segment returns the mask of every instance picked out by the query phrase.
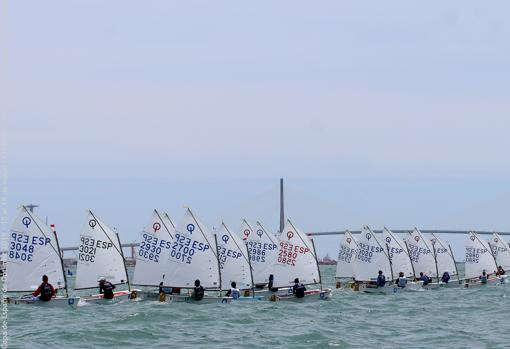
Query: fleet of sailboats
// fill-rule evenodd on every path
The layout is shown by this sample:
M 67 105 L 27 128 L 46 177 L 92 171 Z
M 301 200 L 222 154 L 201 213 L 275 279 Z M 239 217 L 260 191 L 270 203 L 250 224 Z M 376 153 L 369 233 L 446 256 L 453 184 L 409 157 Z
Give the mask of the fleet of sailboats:
M 242 219 L 240 232 L 236 234 L 223 221 L 217 229 L 211 230 L 188 208 L 177 226 L 167 214 L 154 210 L 149 221 L 140 234 L 140 244 L 136 252 L 136 262 L 132 283 L 141 289 L 132 289 L 119 237 L 117 233 L 90 211 L 80 234 L 74 290 L 78 295 L 83 290 L 97 289 L 100 280 L 106 280 L 116 288 L 112 297 L 105 298 L 103 293 L 70 296 L 61 253 L 56 233 L 25 207 L 21 206 L 11 229 L 6 264 L 9 275 L 17 276 L 7 278 L 6 289 L 13 294 L 5 300 L 11 304 L 28 304 L 66 307 L 84 303 L 106 304 L 121 301 L 151 299 L 169 303 L 177 302 L 200 303 L 227 303 L 245 300 L 300 301 L 329 299 L 332 290 L 323 287 L 314 241 L 289 219 L 277 234 L 272 234 L 258 221 L 253 227 L 246 219 Z M 435 234 L 425 235 L 417 228 L 407 233 L 404 239 L 387 228 L 377 234 L 366 225 L 359 235 L 346 231 L 340 242 L 336 275 L 338 288 L 345 284 L 354 290 L 369 293 L 396 293 L 448 287 L 476 287 L 488 284 L 507 283 L 507 277 L 501 270 L 510 268 L 510 249 L 506 240 L 496 233 L 487 242 L 474 232 L 467 234 L 464 279 L 460 277 L 450 245 Z M 14 296 L 19 293 L 35 291 L 43 275 L 47 276 L 57 291 L 57 296 L 46 302 L 31 294 Z M 197 281 L 205 291 L 203 297 L 195 297 Z M 296 286 L 307 288 L 301 297 L 295 297 Z

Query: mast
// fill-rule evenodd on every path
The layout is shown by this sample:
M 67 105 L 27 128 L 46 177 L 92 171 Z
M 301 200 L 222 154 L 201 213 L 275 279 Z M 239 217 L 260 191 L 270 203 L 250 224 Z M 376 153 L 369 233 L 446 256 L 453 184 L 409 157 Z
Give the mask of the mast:
M 125 261 L 125 257 L 124 257 L 120 240 L 118 233 L 115 232 L 115 234 L 117 238 L 120 248 L 120 252 L 123 262 L 124 268 L 126 275 L 126 281 L 128 286 L 128 290 L 131 291 L 131 288 L 129 278 Z
M 451 246 L 452 245 L 448 244 L 449 249 L 453 260 L 454 261 L 454 265 L 455 267 L 458 280 L 459 284 L 460 284 L 461 280 L 460 282 L 460 276 L 459 274 L 457 265 L 452 251 Z
M 250 268 L 251 286 L 252 296 L 254 299 L 255 295 L 255 286 L 253 276 L 253 272 L 251 264 L 251 257 L 250 252 L 248 247 L 248 243 L 245 243 L 246 248 L 247 252 L 249 268 Z
M 279 230 L 281 234 L 282 233 L 284 228 L 285 223 L 284 204 L 284 195 L 283 178 L 280 178 L 280 226 Z
M 219 257 L 219 253 L 216 253 L 217 261 L 218 265 L 219 279 L 219 292 L 220 298 L 222 295 L 222 285 L 221 270 L 221 266 Z M 216 233 L 215 235 L 214 233 L 214 238 L 216 251 L 218 250 L 217 237 Z
M 405 243 L 409 258 L 410 258 L 412 268 L 413 272 L 413 273 L 415 280 L 417 279 L 416 276 L 416 272 L 414 268 L 414 264 L 412 259 L 408 245 L 406 240 L 404 240 L 404 244 Z
M 63 253 L 62 251 L 62 256 L 59 252 L 60 261 L 61 261 L 62 270 L 64 281 L 66 295 L 67 299 L 69 297 L 68 290 L 67 280 L 65 271 L 64 266 L 63 257 Z M 53 232 L 54 236 L 58 251 L 59 251 L 60 253 L 60 248 L 57 236 L 56 231 Z
M 437 260 L 437 253 L 435 247 L 435 242 L 432 242 L 433 252 L 435 262 L 436 270 L 437 281 L 439 285 L 440 277 L 439 279 L 439 274 Z M 437 243 L 437 240 L 436 241 Z
M 392 260 L 390 256 L 390 251 L 389 246 L 390 245 L 386 244 L 387 251 L 387 255 L 389 262 L 390 266 L 391 280 L 393 283 L 394 277 L 392 265 Z
M 310 239 L 312 244 L 313 252 L 314 250 L 314 255 L 317 267 L 319 277 L 319 281 L 321 292 L 322 290 L 322 281 L 320 269 L 318 262 L 317 256 L 313 239 Z

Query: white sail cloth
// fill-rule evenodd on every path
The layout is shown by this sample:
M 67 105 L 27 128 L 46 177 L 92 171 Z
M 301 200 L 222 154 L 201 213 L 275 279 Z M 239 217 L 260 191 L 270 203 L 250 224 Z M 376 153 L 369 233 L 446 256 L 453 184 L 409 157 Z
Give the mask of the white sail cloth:
M 437 277 L 436 264 L 434 256 L 433 251 L 430 245 L 430 241 L 425 238 L 416 227 L 412 232 L 410 232 L 407 240 L 406 241 L 409 250 L 409 254 L 414 268 L 415 275 L 418 279 L 420 276 L 420 272 L 422 272 L 430 277 Z
M 495 272 L 497 268 L 494 258 L 487 243 L 478 237 L 477 233 L 470 232 L 467 237 L 466 243 L 465 248 L 466 246 L 465 275 L 466 279 L 476 278 L 480 276 L 484 271 L 488 274 Z
M 403 272 L 405 277 L 413 277 L 413 269 L 406 246 L 402 239 L 385 227 L 382 234 L 382 242 L 387 245 L 388 255 L 391 261 L 394 278 L 397 278 L 400 272 Z
M 128 277 L 126 273 L 125 263 L 119 240 L 118 235 L 90 211 L 88 211 L 87 218 L 84 226 L 80 235 L 80 244 L 78 252 L 76 277 L 75 284 L 76 289 L 94 288 L 98 286 L 98 279 L 103 278 L 113 284 L 122 284 L 128 282 Z
M 380 242 L 375 233 L 372 232 L 369 227 L 364 227 L 362 232 L 357 239 L 358 247 L 354 264 L 354 273 L 356 281 L 370 281 L 376 279 L 378 275 L 378 271 L 381 270 L 388 280 L 393 278 L 391 276 L 392 272 L 389 260 L 385 246 Z
M 9 235 L 9 244 L 7 252 L 6 268 L 8 275 L 6 287 L 7 291 L 21 292 L 34 291 L 42 281 L 42 276 L 47 275 L 50 283 L 56 288 L 66 288 L 63 268 L 58 244 L 55 233 L 37 217 L 23 206 L 19 208 L 17 217 L 14 222 Z
M 500 235 L 495 233 L 491 239 L 490 245 L 497 264 L 505 270 L 510 270 L 510 251 L 509 246 L 506 240 Z
M 294 285 L 294 279 L 298 278 L 301 283 L 306 284 L 313 284 L 320 283 L 320 279 L 319 275 L 317 262 L 312 242 L 305 233 L 295 227 L 291 221 L 287 220 L 285 226 L 278 243 L 278 257 L 271 268 L 271 272 L 274 276 L 273 287 L 284 287 Z
M 148 286 L 158 286 L 163 280 L 168 267 L 167 265 L 170 252 L 172 246 L 173 234 L 175 227 L 170 218 L 165 214 L 161 214 L 156 210 L 154 210 L 151 218 L 141 234 L 141 241 L 136 253 L 136 264 L 133 279 L 133 284 Z
M 337 262 L 336 273 L 335 278 L 350 278 L 354 277 L 354 272 L 353 267 L 354 261 L 356 254 L 357 248 L 357 243 L 354 236 L 347 230 L 341 240 L 339 250 Z

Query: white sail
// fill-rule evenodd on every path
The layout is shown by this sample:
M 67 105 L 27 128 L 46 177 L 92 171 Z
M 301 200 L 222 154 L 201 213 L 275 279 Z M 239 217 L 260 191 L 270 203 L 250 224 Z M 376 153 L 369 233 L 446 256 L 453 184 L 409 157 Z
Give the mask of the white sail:
M 176 229 L 174 235 L 167 264 L 167 272 L 165 273 L 163 283 L 167 286 L 190 288 L 194 287 L 194 281 L 198 279 L 204 288 L 220 288 L 219 271 L 219 267 L 214 236 L 207 227 L 196 218 L 190 209 L 187 210 Z
M 103 277 L 113 284 L 121 284 L 129 282 L 127 275 L 118 235 L 103 222 L 96 217 L 90 210 L 86 221 L 80 236 L 80 244 L 78 252 L 76 277 L 75 284 L 75 289 L 81 289 L 98 287 L 98 280 Z
M 430 277 L 437 277 L 436 264 L 434 257 L 433 251 L 429 241 L 425 238 L 423 236 L 419 230 L 416 227 L 411 233 L 410 231 L 407 241 L 407 246 L 409 250 L 409 254 L 414 268 L 415 275 L 418 279 L 420 272 L 422 272 Z
M 397 278 L 400 272 L 403 272 L 405 277 L 411 277 L 414 275 L 412 266 L 407 249 L 403 240 L 388 229 L 384 228 L 382 235 L 382 241 L 387 245 L 388 255 L 392 263 L 392 267 L 394 278 Z
M 457 275 L 457 269 L 455 263 L 454 257 L 450 249 L 449 244 L 440 239 L 436 235 L 432 234 L 431 245 L 432 243 L 433 252 L 435 252 L 437 264 L 437 269 L 439 273 L 440 279 L 444 273 L 444 272 L 448 272 L 450 276 Z
M 477 234 L 470 232 L 466 241 L 466 250 L 465 273 L 466 279 L 476 278 L 480 276 L 484 270 L 488 274 L 495 272 L 497 268 L 496 264 L 489 247 L 487 243 L 479 238 Z
M 43 275 L 47 275 L 50 283 L 56 288 L 65 288 L 65 282 L 63 269 L 55 233 L 38 218 L 27 210 L 25 206 L 21 206 L 19 210 L 9 235 L 9 246 L 7 252 L 7 262 L 6 267 L 8 275 L 6 287 L 6 291 L 18 291 L 22 292 L 33 291 L 41 284 Z
M 390 266 L 390 264 L 385 246 L 381 243 L 373 232 L 368 227 L 364 227 L 362 232 L 357 239 L 358 247 L 354 264 L 354 275 L 356 281 L 370 281 L 376 279 L 378 275 L 378 271 L 381 270 L 387 279 L 391 279 L 392 272 Z
M 169 217 L 165 214 L 161 214 L 156 210 L 154 210 L 150 221 L 141 233 L 140 244 L 136 252 L 136 264 L 133 279 L 133 284 L 148 286 L 158 286 L 163 280 L 168 267 L 167 265 L 170 252 L 172 246 L 173 234 L 175 227 Z
M 217 237 L 218 254 L 220 262 L 221 279 L 222 283 L 221 287 L 223 291 L 231 288 L 231 282 L 236 282 L 237 288 L 244 289 L 248 289 L 252 287 L 252 283 L 247 248 L 240 238 L 232 233 L 225 223 L 223 223 L 216 235 Z
M 278 254 L 278 247 L 276 238 L 264 228 L 262 224 L 258 221 L 254 231 L 250 224 L 244 219 L 241 225 L 241 235 L 242 239 L 247 245 L 252 267 L 253 277 L 253 282 L 256 284 L 265 284 L 269 282 L 270 269 L 277 258 Z
M 506 240 L 498 234 L 494 233 L 491 240 L 490 245 L 492 249 L 493 254 L 496 259 L 496 263 L 500 266 L 505 270 L 510 269 L 510 253 L 509 246 Z
M 357 243 L 353 235 L 347 230 L 341 240 L 338 256 L 336 272 L 335 278 L 350 278 L 354 277 L 353 265 L 357 249 Z
M 306 284 L 313 284 L 320 283 L 318 268 L 313 246 L 308 236 L 294 226 L 290 220 L 287 220 L 279 241 L 278 256 L 271 269 L 274 276 L 273 287 L 284 287 L 294 285 L 294 279 L 298 278 L 301 283 Z

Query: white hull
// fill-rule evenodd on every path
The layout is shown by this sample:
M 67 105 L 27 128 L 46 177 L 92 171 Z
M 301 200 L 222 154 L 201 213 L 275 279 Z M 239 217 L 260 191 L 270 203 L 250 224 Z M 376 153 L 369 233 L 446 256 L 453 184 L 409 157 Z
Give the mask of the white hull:
M 234 298 L 229 297 L 209 296 L 205 295 L 202 300 L 194 300 L 191 296 L 185 295 L 166 295 L 165 299 L 165 303 L 172 303 L 177 302 L 182 303 L 182 302 L 186 303 L 197 304 L 227 304 L 231 302 Z
M 317 289 L 305 291 L 305 296 L 302 298 L 298 298 L 293 294 L 286 294 L 278 296 L 276 294 L 268 299 L 271 301 L 287 301 L 306 302 L 311 301 L 328 300 L 331 295 L 331 289 L 327 288 L 322 290 Z
M 422 282 L 408 282 L 405 287 L 399 287 L 395 284 L 387 285 L 383 287 L 377 287 L 372 285 L 364 284 L 359 285 L 359 290 L 365 293 L 380 294 L 393 294 L 405 292 L 417 292 L 422 290 Z
M 293 295 L 293 291 L 291 287 L 286 287 L 284 288 L 280 288 L 275 292 L 268 290 L 270 289 L 256 290 L 255 292 L 255 296 L 258 297 L 262 297 L 269 300 L 273 295 L 280 297 L 282 296 Z
M 504 275 L 497 277 L 488 279 L 488 280 L 486 284 L 481 283 L 479 279 L 469 279 L 465 280 L 465 282 L 463 286 L 465 288 L 474 288 L 486 286 L 491 285 L 497 285 L 508 284 L 509 280 L 508 279 L 508 275 Z
M 139 295 L 140 290 L 126 290 L 114 292 L 114 299 L 104 299 L 104 294 L 98 294 L 87 296 L 81 298 L 81 302 L 87 304 L 110 304 L 122 302 L 130 300 L 136 298 L 131 295 Z
M 464 287 L 465 280 L 451 280 L 447 283 L 440 282 L 438 283 L 430 283 L 425 286 L 423 286 L 423 289 L 430 290 L 442 289 L 447 288 L 459 288 Z
M 7 304 L 16 304 L 33 305 L 46 307 L 57 308 L 76 307 L 79 301 L 80 301 L 80 297 L 56 297 L 49 301 L 41 301 L 36 297 L 29 297 L 15 298 L 7 297 L 5 300 Z

